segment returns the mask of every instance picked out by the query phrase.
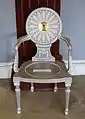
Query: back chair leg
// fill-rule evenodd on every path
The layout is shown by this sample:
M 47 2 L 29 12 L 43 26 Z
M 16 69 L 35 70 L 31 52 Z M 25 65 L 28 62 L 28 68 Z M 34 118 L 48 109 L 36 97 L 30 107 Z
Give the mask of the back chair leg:
M 34 86 L 32 82 L 31 85 L 31 92 L 34 92 Z
M 54 92 L 57 92 L 57 83 L 55 83 L 54 86 Z

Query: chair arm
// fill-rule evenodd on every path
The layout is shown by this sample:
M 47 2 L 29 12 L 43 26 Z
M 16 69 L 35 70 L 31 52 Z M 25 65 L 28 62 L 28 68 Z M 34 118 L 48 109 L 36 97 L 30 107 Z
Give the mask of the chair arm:
M 18 59 L 19 61 L 18 54 L 18 49 L 21 43 L 25 42 L 25 41 L 29 40 L 28 35 L 24 35 L 26 36 L 23 36 L 19 38 L 18 39 L 16 45 L 14 47 L 14 61 L 13 66 L 12 66 L 14 71 L 17 72 L 18 72 L 19 68 L 18 67 Z
M 72 50 L 72 44 L 70 43 L 70 39 L 64 36 L 62 36 L 61 35 L 60 40 L 63 40 L 67 45 L 69 50 Z
M 17 50 L 20 45 L 22 43 L 28 40 L 29 40 L 28 35 L 24 35 L 26 36 L 23 36 L 19 38 L 18 38 L 17 42 L 15 46 L 15 50 L 16 48 Z
M 72 71 L 72 44 L 70 43 L 70 39 L 64 36 L 61 36 L 59 39 L 64 41 L 67 45 L 68 49 L 68 72 L 71 73 Z

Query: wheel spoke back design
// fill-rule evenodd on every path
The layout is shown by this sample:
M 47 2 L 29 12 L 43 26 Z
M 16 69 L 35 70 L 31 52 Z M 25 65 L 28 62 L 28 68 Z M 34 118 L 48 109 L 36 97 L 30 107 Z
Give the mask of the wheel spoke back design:
M 28 17 L 26 23 L 26 31 L 32 41 L 38 44 L 44 45 L 53 43 L 54 42 L 60 37 L 62 29 L 62 25 L 61 20 L 58 14 L 53 10 L 49 8 L 43 7 L 39 8 L 38 8 L 31 12 Z

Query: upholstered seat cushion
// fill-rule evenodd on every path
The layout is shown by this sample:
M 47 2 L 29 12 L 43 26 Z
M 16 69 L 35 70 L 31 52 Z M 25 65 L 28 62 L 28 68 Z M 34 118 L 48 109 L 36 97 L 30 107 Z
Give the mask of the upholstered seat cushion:
M 57 79 L 66 77 L 70 77 L 72 76 L 68 73 L 64 63 L 59 61 L 51 62 L 53 61 L 46 62 L 48 61 L 38 61 L 40 62 L 36 61 L 32 62 L 34 61 L 29 61 L 24 63 L 23 63 L 20 68 L 18 72 L 16 73 L 15 73 L 14 77 L 19 77 L 31 79 L 55 79 L 59 78 Z

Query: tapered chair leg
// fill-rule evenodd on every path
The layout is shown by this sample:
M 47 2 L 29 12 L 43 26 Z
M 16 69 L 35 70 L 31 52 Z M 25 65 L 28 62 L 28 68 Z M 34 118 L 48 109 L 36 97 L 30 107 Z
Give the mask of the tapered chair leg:
M 21 83 L 14 83 L 16 95 L 16 99 L 17 107 L 17 114 L 20 114 L 21 113 L 20 102 L 20 86 L 19 88 L 20 84 Z
M 65 115 L 68 115 L 68 113 L 69 109 L 68 111 L 69 103 L 70 94 L 70 90 L 71 84 L 69 83 L 70 84 L 66 83 L 65 82 L 66 91 L 65 89 L 66 100 L 66 104 L 65 111 Z

